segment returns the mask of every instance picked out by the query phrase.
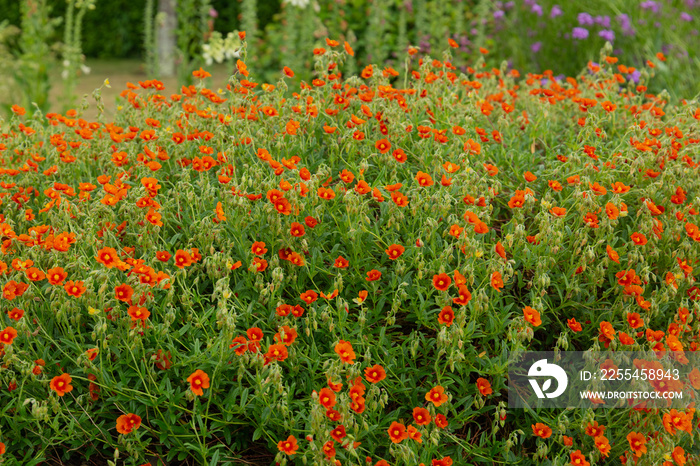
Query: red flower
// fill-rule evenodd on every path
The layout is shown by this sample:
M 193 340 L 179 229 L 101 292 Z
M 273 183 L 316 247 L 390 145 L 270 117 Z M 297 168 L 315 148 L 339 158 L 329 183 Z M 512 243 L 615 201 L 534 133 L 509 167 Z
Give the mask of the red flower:
M 442 274 L 434 275 L 433 280 L 433 284 L 436 289 L 440 291 L 446 291 L 452 283 L 450 276 L 445 273 L 440 273 Z
M 414 420 L 417 425 L 429 425 L 432 419 L 427 409 L 419 407 L 413 408 L 413 416 Z
M 454 320 L 454 312 L 450 306 L 444 306 L 438 316 L 438 322 L 441 324 L 447 325 L 448 327 L 451 326 Z
M 444 392 L 444 388 L 439 385 L 433 388 L 425 395 L 425 399 L 433 403 L 436 408 L 440 406 L 448 400 L 448 396 Z
M 279 451 L 289 455 L 293 455 L 297 453 L 298 447 L 297 441 L 294 436 L 290 435 L 286 440 L 278 442 L 278 447 Z
M 203 389 L 209 388 L 210 384 L 210 380 L 208 375 L 203 371 L 198 369 L 187 378 L 187 382 L 190 382 L 190 387 L 192 391 L 195 395 L 202 396 L 203 394 Z
M 58 396 L 62 397 L 68 392 L 72 391 L 73 387 L 70 383 L 71 383 L 72 379 L 68 373 L 64 373 L 61 375 L 53 378 L 50 383 L 50 389 L 51 389 L 57 392 Z
M 405 250 L 403 246 L 395 244 L 392 244 L 384 251 L 389 255 L 390 259 L 395 260 L 402 255 Z
M 335 348 L 335 352 L 339 355 L 342 361 L 350 364 L 354 364 L 354 360 L 356 356 L 352 347 L 350 343 L 342 340 L 340 340 L 338 344 L 336 344 Z
M 385 371 L 381 365 L 375 364 L 374 366 L 370 367 L 365 370 L 365 376 L 368 382 L 377 384 L 380 381 L 385 379 L 386 375 Z
M 120 434 L 127 434 L 139 428 L 141 424 L 141 417 L 132 413 L 131 413 L 118 417 L 116 422 L 117 430 Z
M 393 443 L 399 443 L 406 439 L 409 436 L 405 426 L 396 422 L 392 422 L 391 426 L 389 427 L 388 432 L 390 438 Z
M 493 393 L 490 382 L 489 381 L 481 377 L 477 379 L 477 387 L 482 396 L 487 396 Z

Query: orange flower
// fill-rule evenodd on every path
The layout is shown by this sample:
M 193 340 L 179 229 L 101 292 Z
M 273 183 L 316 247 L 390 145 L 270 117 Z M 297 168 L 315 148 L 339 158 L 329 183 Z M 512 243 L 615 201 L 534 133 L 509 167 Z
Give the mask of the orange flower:
M 544 439 L 548 438 L 550 437 L 552 433 L 552 429 L 546 425 L 541 423 L 537 423 L 533 425 L 531 425 L 531 426 L 535 435 Z
M 368 382 L 375 384 L 382 380 L 386 379 L 386 374 L 384 368 L 380 365 L 376 364 L 373 366 L 365 369 L 365 377 Z
M 425 399 L 433 403 L 435 407 L 439 407 L 448 400 L 448 396 L 444 392 L 444 388 L 439 385 L 433 388 L 425 395 Z
M 336 395 L 331 389 L 323 387 L 319 392 L 318 397 L 320 404 L 327 409 L 331 409 L 336 403 Z
M 266 243 L 262 242 L 257 241 L 259 242 L 254 242 L 251 247 L 251 250 L 254 255 L 261 256 L 261 257 L 266 253 L 269 251 L 266 248 Z
M 335 260 L 334 267 L 339 268 L 346 268 L 350 265 L 349 264 L 348 260 L 340 256 Z
M 414 420 L 417 425 L 429 425 L 431 421 L 431 416 L 428 410 L 420 407 L 413 408 L 413 416 Z
M 479 377 L 481 378 L 478 378 L 476 383 L 478 389 L 482 396 L 487 396 L 493 393 L 493 391 L 490 382 L 486 379 Z
M 536 327 L 542 324 L 540 314 L 538 311 L 533 308 L 529 306 L 524 306 L 523 313 L 526 321 Z
M 380 279 L 382 275 L 383 274 L 379 271 L 375 269 L 368 271 L 367 274 L 366 281 L 376 281 Z
M 606 247 L 606 251 L 609 258 L 613 261 L 619 264 L 620 264 L 619 258 L 619 254 L 608 245 Z
M 527 182 L 532 182 L 536 180 L 537 178 L 536 176 L 529 171 L 527 171 L 524 173 L 524 177 Z
M 68 373 L 64 373 L 61 375 L 53 378 L 50 383 L 50 389 L 51 389 L 57 392 L 58 396 L 62 397 L 73 389 L 73 385 L 70 385 L 72 379 Z
M 444 306 L 438 316 L 438 321 L 440 324 L 444 324 L 448 326 L 451 326 L 454 320 L 454 313 L 453 309 L 449 306 Z
M 204 372 L 202 370 L 198 369 L 187 378 L 187 382 L 190 382 L 190 387 L 193 393 L 198 396 L 203 396 L 203 389 L 209 388 L 210 384 L 210 380 L 208 375 Z
M 392 423 L 387 432 L 389 433 L 390 438 L 393 443 L 400 443 L 404 440 L 409 436 L 405 426 L 396 422 L 392 422 Z
M 402 255 L 405 250 L 406 249 L 402 246 L 397 244 L 392 244 L 384 251 L 389 255 L 390 259 L 395 260 Z
M 570 464 L 574 466 L 590 466 L 590 463 L 585 459 L 585 455 L 582 454 L 581 450 L 577 450 L 574 452 L 570 453 Z
M 448 422 L 446 416 L 442 414 L 437 414 L 435 418 L 435 422 L 436 426 L 442 429 L 446 428 L 448 426 Z
M 140 320 L 145 321 L 150 315 L 150 313 L 145 307 L 131 306 L 128 309 L 128 314 L 134 322 Z
M 67 274 L 62 267 L 57 267 L 47 270 L 47 279 L 51 285 L 60 285 L 67 278 Z
M 565 216 L 567 211 L 565 208 L 557 207 L 552 207 L 554 208 L 550 209 L 550 213 L 555 216 L 560 218 Z
M 115 288 L 115 296 L 118 300 L 129 303 L 133 294 L 133 289 L 129 284 L 123 283 Z
M 448 274 L 444 273 L 440 273 L 442 274 L 434 275 L 433 280 L 433 284 L 436 289 L 440 291 L 446 291 L 450 287 L 452 280 Z
M 497 271 L 492 273 L 491 280 L 491 285 L 496 291 L 500 292 L 500 290 L 504 287 L 504 283 L 500 272 Z
M 85 282 L 81 281 L 75 282 L 73 280 L 66 282 L 64 288 L 70 296 L 79 297 L 86 291 L 86 287 L 83 286 Z
M 335 348 L 335 352 L 339 355 L 342 361 L 350 364 L 354 364 L 354 360 L 356 356 L 352 347 L 350 343 L 342 340 L 340 340 L 338 344 L 336 344 Z
M 634 432 L 630 432 L 626 437 L 635 456 L 640 457 L 647 452 L 646 442 L 646 438 L 640 433 Z
M 283 441 L 279 441 L 277 446 L 278 446 L 279 451 L 291 456 L 297 453 L 298 447 L 297 441 L 294 436 L 290 435 L 287 439 Z
M 432 177 L 428 174 L 421 171 L 418 171 L 415 178 L 419 185 L 423 187 L 425 187 L 432 186 L 434 183 Z
M 391 143 L 386 139 L 380 139 L 375 143 L 375 147 L 380 153 L 385 154 L 390 150 L 391 150 Z
M 300 295 L 300 298 L 308 304 L 310 304 L 314 302 L 318 299 L 318 294 L 312 290 L 308 290 Z
M 104 265 L 108 268 L 112 268 L 116 266 L 118 262 L 121 262 L 117 253 L 115 249 L 107 247 L 98 250 L 98 256 L 95 257 L 98 262 Z
M 641 246 L 647 244 L 647 238 L 643 234 L 636 232 L 631 235 L 631 239 L 636 245 Z
M 181 249 L 178 249 L 175 254 L 175 266 L 181 269 L 192 264 L 192 258 L 188 252 Z
M 17 336 L 17 331 L 12 327 L 7 327 L 0 332 L 0 343 L 7 345 L 12 345 L 13 341 Z
M 121 434 L 128 434 L 134 430 L 136 430 L 140 427 L 141 423 L 141 417 L 133 413 L 129 413 L 118 417 L 116 423 L 117 431 Z

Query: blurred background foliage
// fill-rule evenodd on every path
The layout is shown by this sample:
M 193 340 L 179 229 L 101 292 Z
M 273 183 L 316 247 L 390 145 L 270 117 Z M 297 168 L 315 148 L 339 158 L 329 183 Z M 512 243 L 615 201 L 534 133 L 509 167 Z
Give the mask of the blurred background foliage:
M 592 0 L 585 2 L 564 2 L 560 0 L 520 0 L 516 1 L 462 0 L 179 0 L 191 13 L 189 18 L 179 18 L 178 33 L 189 38 L 186 54 L 181 55 L 178 81 L 186 85 L 192 68 L 213 63 L 202 50 L 217 52 L 223 42 L 203 47 L 213 31 L 221 32 L 220 38 L 245 28 L 249 31 L 245 61 L 257 80 L 275 84 L 284 65 L 296 71 L 296 84 L 313 78 L 313 48 L 325 46 L 325 37 L 349 42 L 356 52 L 354 60 L 344 64 L 342 69 L 345 75 L 356 73 L 369 63 L 404 69 L 398 58 L 411 46 L 440 60 L 450 38 L 456 41 L 459 49 L 452 50 L 452 62 L 463 71 L 478 58 L 480 46 L 487 48 L 491 55 L 524 72 L 538 73 L 550 69 L 557 75 L 576 76 L 590 60 L 596 61 L 606 40 L 613 44 L 614 54 L 627 66 L 640 67 L 660 51 L 669 58 L 654 71 L 650 92 L 666 89 L 673 100 L 694 98 L 700 91 L 700 81 L 694 78 L 700 70 L 698 48 L 700 21 L 700 0 L 635 1 L 625 0 Z M 81 39 L 82 53 L 88 61 L 125 59 L 146 61 L 144 2 L 109 1 L 99 0 L 84 14 Z M 64 18 L 70 0 L 0 0 L 5 27 L 22 27 L 21 4 L 43 2 L 53 18 Z M 19 56 L 17 35 L 4 32 L 0 23 L 0 61 Z M 62 26 L 52 29 L 48 44 L 59 44 L 63 36 Z M 224 55 L 219 49 L 217 63 Z

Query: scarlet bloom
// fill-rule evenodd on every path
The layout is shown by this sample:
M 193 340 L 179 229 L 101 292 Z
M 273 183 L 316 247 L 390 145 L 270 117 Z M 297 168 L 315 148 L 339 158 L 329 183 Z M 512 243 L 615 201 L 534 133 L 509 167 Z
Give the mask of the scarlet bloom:
M 130 414 L 123 415 L 117 418 L 116 424 L 117 430 L 120 434 L 128 434 L 135 430 L 139 428 L 141 424 L 141 417 L 132 413 L 128 413 Z
M 425 399 L 433 403 L 435 407 L 439 407 L 448 400 L 448 396 L 444 392 L 444 388 L 439 385 L 433 388 L 425 395 Z
M 447 427 L 448 426 L 448 422 L 446 416 L 442 414 L 437 414 L 435 418 L 435 422 L 436 426 L 443 429 Z
M 647 452 L 646 442 L 646 438 L 640 433 L 634 432 L 630 432 L 626 437 L 635 456 L 640 457 Z
M 307 305 L 312 303 L 316 301 L 318 298 L 318 294 L 312 290 L 308 290 L 300 295 L 300 298 L 307 303 Z
M 334 392 L 330 389 L 325 387 L 319 391 L 319 400 L 320 404 L 327 409 L 331 409 L 336 403 L 336 396 Z
M 537 328 L 542 323 L 540 315 L 538 311 L 533 308 L 529 306 L 524 306 L 523 313 L 526 321 L 530 323 Z
M 162 262 L 166 262 L 173 256 L 167 251 L 157 251 L 156 254 L 156 259 Z
M 396 422 L 393 422 L 388 430 L 389 437 L 393 443 L 399 443 L 408 438 L 408 433 L 405 426 Z
M 342 361 L 350 364 L 354 364 L 354 360 L 356 356 L 352 347 L 350 343 L 342 340 L 340 340 L 338 344 L 336 344 L 335 348 L 335 352 L 339 355 Z
M 647 244 L 647 238 L 643 234 L 636 232 L 631 235 L 631 239 L 635 244 L 639 246 Z
M 130 306 L 128 309 L 128 314 L 134 322 L 140 320 L 145 321 L 150 316 L 150 312 L 144 307 L 134 306 Z
M 334 267 L 339 268 L 346 268 L 350 265 L 349 264 L 348 260 L 340 256 L 335 260 Z
M 293 222 L 291 225 L 290 231 L 291 235 L 295 237 L 299 237 L 304 236 L 305 232 L 305 229 L 303 225 L 297 222 Z
M 7 327 L 1 332 L 0 333 L 0 343 L 7 345 L 11 345 L 13 341 L 17 336 L 17 331 L 12 327 Z
M 86 287 L 83 286 L 85 282 L 81 281 L 75 282 L 73 280 L 66 282 L 64 288 L 68 294 L 75 297 L 79 297 L 86 291 Z
M 418 171 L 418 172 L 415 178 L 418 183 L 420 186 L 425 187 L 432 186 L 434 183 L 432 177 L 428 174 L 421 171 Z
M 209 388 L 210 384 L 210 380 L 208 375 L 203 371 L 198 369 L 187 378 L 187 382 L 190 382 L 190 387 L 192 391 L 195 395 L 202 396 L 203 394 L 203 389 Z
M 188 252 L 181 249 L 177 249 L 175 256 L 175 266 L 181 269 L 192 264 L 192 258 Z
M 446 291 L 451 284 L 452 280 L 448 274 L 444 273 L 440 273 L 442 274 L 434 275 L 433 280 L 433 284 L 436 289 L 440 291 Z
M 374 269 L 366 273 L 367 274 L 366 281 L 375 281 L 380 279 L 382 274 L 381 273 L 381 272 L 375 269 Z
M 432 418 L 427 409 L 419 407 L 413 408 L 413 416 L 414 420 L 417 425 L 429 425 Z
M 493 393 L 493 391 L 491 385 L 489 381 L 485 379 L 480 377 L 481 378 L 478 378 L 476 383 L 478 389 L 482 396 L 487 396 Z
M 376 364 L 373 366 L 365 369 L 365 376 L 368 382 L 376 384 L 387 377 L 385 371 L 381 365 Z
M 47 279 L 51 285 L 59 285 L 67 278 L 67 274 L 62 267 L 57 267 L 47 270 Z
M 252 253 L 258 256 L 262 256 L 269 251 L 266 248 L 266 243 L 262 242 L 257 241 L 259 242 L 254 242 L 251 248 Z
M 290 435 L 286 440 L 280 441 L 278 443 L 278 447 L 279 451 L 284 453 L 288 455 L 293 455 L 297 453 L 298 447 L 297 441 L 294 436 Z
M 98 250 L 98 256 L 95 257 L 98 262 L 104 265 L 108 268 L 114 268 L 120 260 L 118 255 L 115 249 L 107 247 Z
M 491 280 L 491 286 L 499 292 L 504 287 L 504 283 L 500 272 L 497 271 L 492 273 Z
M 438 316 L 438 323 L 446 325 L 451 326 L 454 320 L 454 313 L 453 309 L 449 306 L 445 306 L 441 311 Z
M 567 320 L 567 325 L 571 330 L 575 332 L 579 332 L 582 331 L 582 327 L 580 323 L 578 322 L 577 322 L 575 318 L 571 318 Z
M 403 246 L 395 244 L 391 244 L 389 248 L 384 251 L 389 255 L 390 259 L 395 260 L 402 255 L 405 250 Z
M 375 143 L 375 147 L 380 153 L 385 154 L 391 149 L 391 145 L 389 141 L 386 139 L 381 139 Z
M 582 450 L 577 450 L 574 452 L 570 453 L 570 464 L 574 466 L 590 466 L 590 463 L 585 459 L 585 455 L 580 451 Z
M 123 283 L 115 288 L 115 296 L 118 300 L 129 303 L 133 294 L 133 289 L 129 284 Z
M 69 384 L 71 383 L 72 379 L 69 374 L 65 373 L 61 375 L 53 378 L 50 383 L 50 389 L 51 389 L 57 392 L 58 396 L 63 396 L 67 393 L 73 389 L 73 386 Z
M 552 432 L 551 428 L 541 423 L 537 423 L 533 425 L 531 425 L 531 426 L 535 435 L 540 437 L 544 439 L 548 438 L 551 436 Z

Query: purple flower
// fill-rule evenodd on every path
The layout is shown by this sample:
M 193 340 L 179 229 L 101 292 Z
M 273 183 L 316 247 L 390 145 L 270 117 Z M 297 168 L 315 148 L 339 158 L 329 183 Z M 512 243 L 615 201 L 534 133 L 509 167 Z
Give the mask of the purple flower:
M 589 32 L 587 29 L 579 27 L 574 27 L 572 31 L 572 38 L 577 39 L 584 39 L 588 38 L 589 34 Z
M 539 16 L 541 16 L 543 15 L 543 11 L 542 7 L 538 4 L 534 4 L 531 8 L 531 11 Z
M 493 14 L 494 19 L 500 19 L 504 17 L 505 16 L 505 12 L 502 10 L 495 10 Z
M 530 48 L 533 53 L 538 53 L 540 50 L 542 46 L 542 42 L 538 41 L 538 42 L 533 43 Z
M 585 13 L 579 13 L 578 17 L 577 17 L 579 25 L 582 26 L 592 26 L 594 25 L 594 21 L 593 17 L 589 14 L 584 12 Z
M 504 6 L 506 10 L 508 10 L 512 9 L 515 5 L 514 1 L 508 1 Z
M 614 41 L 615 37 L 614 31 L 610 30 L 602 30 L 600 31 L 599 31 L 598 35 L 605 40 L 612 43 Z
M 631 79 L 636 85 L 637 83 L 638 85 L 641 74 L 642 73 L 638 70 L 636 70 L 632 73 L 627 75 L 628 79 Z
M 620 25 L 622 29 L 623 34 L 627 36 L 634 36 L 635 32 L 631 24 L 630 17 L 625 14 L 619 14 L 616 18 Z
M 216 9 L 212 8 L 209 11 L 209 16 L 213 18 L 217 18 L 218 17 L 218 13 Z
M 660 4 L 652 0 L 648 0 L 641 3 L 640 7 L 645 10 L 650 10 L 655 14 L 659 13 L 660 8 Z
M 610 28 L 610 17 L 606 15 L 607 16 L 596 16 L 594 20 L 596 24 L 600 25 L 602 27 L 606 28 Z
M 688 22 L 692 21 L 693 17 L 687 13 L 686 12 L 682 12 L 680 16 L 680 19 L 684 21 Z
M 562 9 L 557 5 L 554 5 L 551 10 L 550 14 L 550 18 L 554 19 L 555 18 L 562 15 L 563 13 Z

